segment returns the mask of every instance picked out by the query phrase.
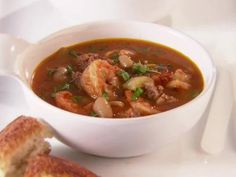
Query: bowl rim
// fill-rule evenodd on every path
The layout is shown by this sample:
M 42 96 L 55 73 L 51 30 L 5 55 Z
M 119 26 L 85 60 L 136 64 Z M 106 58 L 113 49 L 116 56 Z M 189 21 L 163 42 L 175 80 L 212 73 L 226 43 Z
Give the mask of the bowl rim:
M 110 25 L 119 23 L 127 25 L 147 25 L 157 28 L 155 27 L 161 28 L 168 31 L 169 33 L 173 33 L 194 43 L 200 47 L 201 49 L 206 55 L 211 63 L 212 70 L 211 73 L 212 74 L 209 80 L 209 82 L 208 86 L 205 86 L 205 83 L 203 89 L 201 93 L 196 97 L 188 102 L 175 108 L 162 112 L 150 115 L 137 117 L 125 118 L 110 118 L 96 117 L 79 114 L 67 111 L 50 104 L 47 102 L 43 100 L 34 93 L 31 87 L 30 83 L 28 83 L 29 87 L 27 87 L 28 89 L 31 93 L 37 100 L 43 104 L 47 105 L 51 110 L 52 108 L 52 112 L 57 111 L 61 112 L 69 117 L 72 115 L 73 117 L 78 115 L 78 119 L 90 121 L 99 121 L 104 122 L 102 121 L 123 122 L 132 122 L 137 120 L 141 120 L 143 121 L 153 119 L 160 117 L 162 117 L 158 115 L 163 115 L 183 109 L 205 96 L 206 94 L 215 84 L 217 72 L 216 67 L 211 56 L 204 46 L 190 36 L 182 32 L 171 27 L 165 26 L 160 24 L 140 21 L 128 20 L 102 20 L 100 21 L 94 21 L 68 27 L 55 32 L 38 41 L 36 44 L 42 44 L 55 38 L 65 34 L 72 33 L 81 29 L 85 26 L 92 27 L 90 26 L 101 25 L 99 26 L 110 24 Z M 148 40 L 152 43 L 154 41 Z M 86 30 L 86 28 L 83 29 Z

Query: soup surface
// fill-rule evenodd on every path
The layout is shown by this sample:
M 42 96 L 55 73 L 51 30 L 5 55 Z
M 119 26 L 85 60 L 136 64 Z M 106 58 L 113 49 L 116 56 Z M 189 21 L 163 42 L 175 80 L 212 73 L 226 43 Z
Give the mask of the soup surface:
M 47 102 L 53 105 L 68 111 L 80 114 L 99 117 L 116 118 L 123 118 L 143 116 L 157 113 L 169 110 L 184 104 L 196 97 L 203 89 L 203 78 L 199 70 L 191 60 L 182 54 L 172 49 L 162 45 L 146 41 L 133 39 L 101 39 L 80 43 L 73 46 L 62 48 L 44 60 L 35 70 L 32 80 L 32 89 L 37 95 Z

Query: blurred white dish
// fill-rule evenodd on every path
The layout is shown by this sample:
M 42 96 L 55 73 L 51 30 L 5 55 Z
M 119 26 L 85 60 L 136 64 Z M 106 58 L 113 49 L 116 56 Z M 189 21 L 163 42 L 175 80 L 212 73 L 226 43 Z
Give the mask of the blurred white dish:
M 91 21 L 110 19 L 136 20 L 147 21 L 155 21 L 171 13 L 170 11 L 177 1 L 167 0 L 144 0 L 146 1 L 138 0 L 59 0 L 61 1 L 55 0 L 50 0 L 55 7 L 60 11 L 67 21 L 74 23 L 81 23 Z

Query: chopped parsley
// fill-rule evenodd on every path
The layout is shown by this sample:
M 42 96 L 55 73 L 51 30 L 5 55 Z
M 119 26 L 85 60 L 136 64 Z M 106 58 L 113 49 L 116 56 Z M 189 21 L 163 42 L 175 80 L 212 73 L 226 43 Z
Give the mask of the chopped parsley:
M 80 53 L 74 50 L 70 50 L 68 53 L 71 57 L 75 58 L 81 55 Z
M 97 113 L 96 114 L 93 110 L 91 113 L 90 111 L 90 116 L 98 117 L 96 116 L 98 116 Z
M 55 97 L 56 93 L 60 91 L 67 90 L 69 90 L 71 86 L 70 85 L 69 83 L 64 83 L 58 86 L 54 87 L 53 91 L 51 95 L 51 97 Z
M 83 96 L 73 96 L 72 99 L 73 102 L 78 103 L 81 101 L 82 97 Z
M 132 68 L 135 73 L 140 74 L 144 74 L 148 72 L 149 70 L 148 66 L 144 65 L 140 63 L 135 63 Z
M 49 73 L 47 73 L 49 77 L 52 77 L 55 72 L 56 72 L 56 68 L 48 68 L 47 71 Z
M 155 69 L 160 72 L 166 71 L 170 71 L 173 70 L 173 66 L 169 64 L 165 65 L 167 64 L 158 64 Z
M 121 71 L 117 74 L 122 77 L 124 81 L 126 81 L 130 79 L 130 77 L 129 73 L 128 73 L 125 71 Z
M 118 52 L 114 52 L 111 56 L 111 60 L 112 59 L 114 64 L 117 63 L 119 63 L 119 56 Z
M 107 92 L 105 90 L 102 95 L 107 101 L 109 100 L 109 96 Z
M 131 101 L 136 101 L 142 94 L 143 93 L 143 89 L 141 88 L 136 88 L 131 98 L 133 100 Z
M 193 90 L 190 94 L 191 97 L 193 98 L 197 97 L 200 93 L 201 92 L 197 90 Z
M 67 65 L 66 67 L 67 71 L 68 74 L 72 74 L 73 70 L 72 66 L 71 65 Z

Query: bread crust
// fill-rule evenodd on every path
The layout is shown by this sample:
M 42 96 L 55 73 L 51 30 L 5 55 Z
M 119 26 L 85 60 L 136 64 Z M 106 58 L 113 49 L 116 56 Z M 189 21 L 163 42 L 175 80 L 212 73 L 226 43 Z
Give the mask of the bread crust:
M 0 164 L 4 162 L 6 163 L 8 160 L 19 148 L 22 145 L 32 137 L 34 136 L 47 137 L 51 137 L 52 135 L 51 133 L 46 126 L 36 119 L 31 117 L 23 116 L 21 116 L 17 118 L 6 127 L 0 133 Z
M 82 167 L 74 162 L 65 160 L 57 157 L 46 155 L 40 155 L 35 158 L 31 160 L 30 161 L 26 170 L 25 175 L 24 177 L 49 177 L 47 176 L 54 177 L 98 177 L 97 175 L 83 167 Z

